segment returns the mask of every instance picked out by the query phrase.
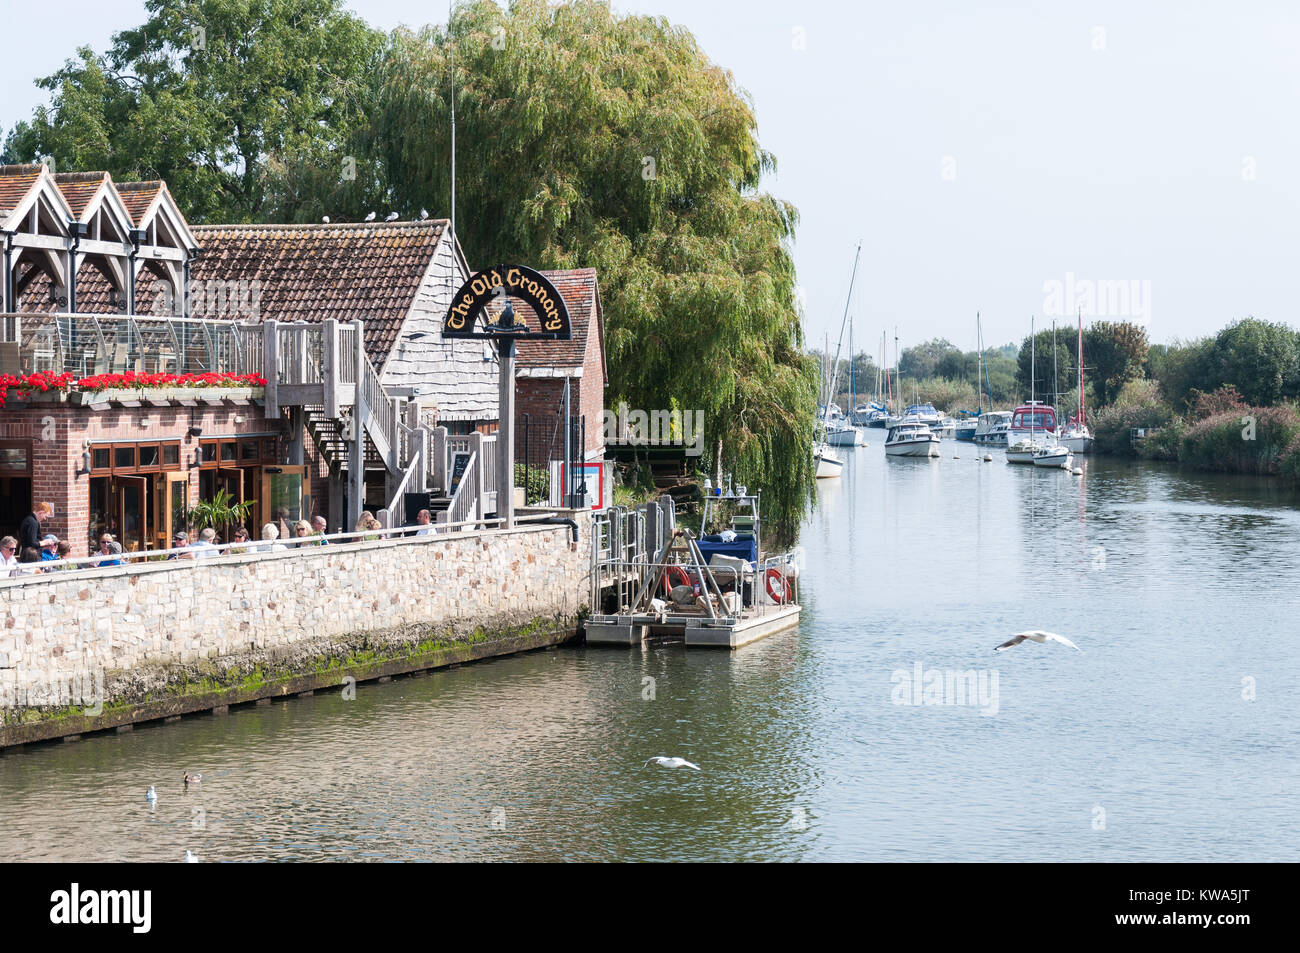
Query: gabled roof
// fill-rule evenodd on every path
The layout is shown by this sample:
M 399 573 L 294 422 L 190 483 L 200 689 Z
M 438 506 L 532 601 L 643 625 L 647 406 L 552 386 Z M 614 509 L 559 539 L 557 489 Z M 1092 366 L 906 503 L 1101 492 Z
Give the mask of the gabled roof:
M 137 182 L 116 183 L 116 187 L 134 223 L 138 227 L 154 203 L 165 190 L 165 184 L 161 181 L 143 181 Z
M 32 190 L 42 171 L 42 166 L 36 164 L 0 165 L 0 218 L 6 217 L 18 207 Z
M 203 251 L 191 267 L 192 281 L 260 282 L 259 316 L 262 320 L 319 322 L 331 318 L 341 321 L 364 320 L 364 345 L 372 362 L 381 367 L 391 350 L 449 223 L 441 218 L 414 222 L 196 226 L 192 229 Z
M 596 335 L 600 357 L 600 372 L 602 380 L 606 380 L 603 328 L 603 311 L 600 300 L 597 272 L 594 268 L 542 271 L 564 298 L 570 318 L 572 336 L 570 340 L 528 340 L 519 342 L 516 366 L 523 368 L 571 368 L 584 366 L 589 336 L 593 330 Z M 533 327 L 538 324 L 530 306 L 524 304 L 519 310 L 528 312 L 523 319 Z
M 91 172 L 63 173 L 54 173 L 54 179 L 68 204 L 75 219 L 81 220 L 85 209 L 109 180 L 108 173 L 103 171 L 93 171 Z

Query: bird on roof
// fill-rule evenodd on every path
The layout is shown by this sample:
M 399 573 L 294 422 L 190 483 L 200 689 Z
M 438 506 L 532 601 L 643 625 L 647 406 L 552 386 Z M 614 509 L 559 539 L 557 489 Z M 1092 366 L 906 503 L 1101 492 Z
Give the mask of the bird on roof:
M 390 222 L 394 221 L 399 217 L 398 213 L 394 211 L 385 218 L 385 222 Z
M 687 767 L 698 771 L 701 770 L 698 766 L 680 757 L 672 757 L 656 756 L 648 759 L 643 765 L 643 769 L 650 764 L 654 763 L 662 767 L 669 768 Z
M 329 224 L 328 223 L 330 222 L 330 218 L 328 215 L 324 215 L 322 219 L 323 223 Z
M 1032 630 L 1017 634 L 1005 643 L 996 647 L 994 651 L 1003 651 L 1021 644 L 1027 640 L 1042 644 L 1049 642 L 1056 642 L 1073 648 L 1077 651 L 1082 652 L 1077 645 L 1064 636 L 1041 630 Z
M 372 210 L 365 216 L 364 221 L 369 222 L 373 221 L 376 217 L 376 213 Z
M 420 214 L 420 220 L 427 220 L 429 216 L 427 209 L 421 207 Z

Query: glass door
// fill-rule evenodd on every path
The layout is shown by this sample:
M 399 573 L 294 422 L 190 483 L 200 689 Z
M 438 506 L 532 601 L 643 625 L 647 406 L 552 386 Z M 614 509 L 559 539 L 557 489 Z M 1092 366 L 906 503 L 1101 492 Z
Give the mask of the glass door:
M 160 544 L 160 548 L 168 546 L 177 532 L 188 530 L 189 497 L 189 484 L 188 473 L 180 472 L 167 472 L 162 475 L 164 481 L 159 487 L 162 500 L 161 512 L 163 516 L 158 532 L 166 534 L 167 539 Z
M 137 552 L 150 548 L 149 476 L 121 476 L 114 477 L 114 508 L 121 534 L 120 538 L 124 551 Z
M 293 538 L 293 524 L 307 517 L 309 506 L 305 466 L 286 466 L 262 467 L 261 503 L 265 521 L 274 523 L 280 532 L 280 539 Z M 255 535 L 260 536 L 260 527 Z

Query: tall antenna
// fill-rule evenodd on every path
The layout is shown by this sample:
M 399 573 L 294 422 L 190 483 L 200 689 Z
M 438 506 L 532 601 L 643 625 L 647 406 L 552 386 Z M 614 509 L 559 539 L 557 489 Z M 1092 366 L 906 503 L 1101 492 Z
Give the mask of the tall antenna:
M 454 70 L 454 42 L 452 34 L 452 21 L 454 0 L 449 0 L 448 7 L 448 50 L 451 86 L 450 114 L 451 122 L 451 178 L 450 201 L 450 218 L 453 241 L 458 241 L 455 223 L 456 215 L 456 177 L 455 172 L 456 150 L 455 97 Z

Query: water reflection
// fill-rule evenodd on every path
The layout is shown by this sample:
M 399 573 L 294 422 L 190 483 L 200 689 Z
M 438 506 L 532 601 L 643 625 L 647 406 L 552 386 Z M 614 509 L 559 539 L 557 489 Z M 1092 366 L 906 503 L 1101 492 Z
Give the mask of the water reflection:
M 899 859 L 1295 859 L 1294 840 L 1285 836 L 1296 809 L 1297 595 L 1300 585 L 1300 517 L 1295 497 L 1270 486 L 1107 460 L 1089 460 L 1085 476 L 984 462 L 972 448 L 945 443 L 942 460 L 890 460 L 875 446 L 852 451 L 842 479 L 825 484 L 805 529 L 804 619 L 799 628 L 733 653 L 661 647 L 543 651 L 360 688 L 354 702 L 328 694 L 0 756 L 0 859 L 179 860 L 187 848 L 212 860 Z M 973 707 L 895 705 L 891 675 L 919 663 L 936 669 L 998 671 L 997 715 Z M 992 647 L 1025 627 L 1061 631 L 1085 650 L 1031 644 L 994 656 Z M 651 755 L 678 755 L 702 765 L 702 772 L 640 767 Z M 186 769 L 203 771 L 203 785 L 186 791 L 179 780 Z M 1257 680 L 1256 701 L 1242 700 L 1244 676 Z M 159 787 L 156 809 L 143 801 L 150 783 Z M 1104 830 L 1093 829 L 1098 807 L 1108 820 Z

